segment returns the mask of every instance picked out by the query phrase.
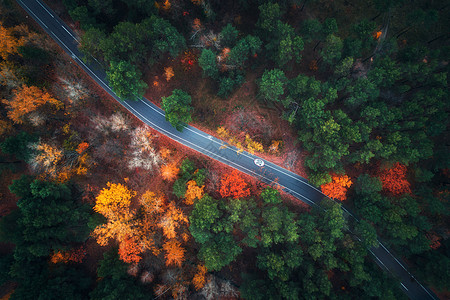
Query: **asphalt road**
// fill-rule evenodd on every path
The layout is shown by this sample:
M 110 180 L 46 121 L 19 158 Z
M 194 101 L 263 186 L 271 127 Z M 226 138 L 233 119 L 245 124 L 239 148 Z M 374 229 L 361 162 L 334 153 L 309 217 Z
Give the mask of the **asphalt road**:
M 146 99 L 142 99 L 138 101 L 120 100 L 107 84 L 105 72 L 98 63 L 86 64 L 81 60 L 83 56 L 78 49 L 79 38 L 48 6 L 37 0 L 16 0 L 24 9 L 72 58 L 80 66 L 104 89 L 115 99 L 129 111 L 143 122 L 168 137 L 207 156 L 255 177 L 267 183 L 275 182 L 287 192 L 309 205 L 316 207 L 325 196 L 316 188 L 309 184 L 307 180 L 285 169 L 266 161 L 263 167 L 255 165 L 254 160 L 258 157 L 247 152 L 238 154 L 235 147 L 224 147 L 224 142 L 205 133 L 191 126 L 186 127 L 182 132 L 177 131 L 166 121 L 162 110 Z M 438 299 L 436 295 L 417 281 L 407 270 L 404 264 L 380 243 L 379 247 L 370 249 L 377 264 L 383 269 L 391 273 L 401 281 L 401 288 L 410 299 Z M 356 218 L 349 210 L 343 207 L 344 215 L 348 218 Z

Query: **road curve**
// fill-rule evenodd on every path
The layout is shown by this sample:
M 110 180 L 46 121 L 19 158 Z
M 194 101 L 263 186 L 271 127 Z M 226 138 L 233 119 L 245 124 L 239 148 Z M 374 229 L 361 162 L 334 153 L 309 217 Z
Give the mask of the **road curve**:
M 45 4 L 37 0 L 16 0 L 21 7 L 31 16 L 90 77 L 131 113 L 152 128 L 176 141 L 205 155 L 268 183 L 275 182 L 288 193 L 311 206 L 317 206 L 324 197 L 320 190 L 309 184 L 307 180 L 296 174 L 274 164 L 266 161 L 263 167 L 258 167 L 253 160 L 259 157 L 244 151 L 238 155 L 235 147 L 223 147 L 224 142 L 201 131 L 191 126 L 186 127 L 182 132 L 177 131 L 165 119 L 163 111 L 145 98 L 138 101 L 128 100 L 122 101 L 112 90 L 108 85 L 106 79 L 106 73 L 97 62 L 87 64 L 81 60 L 83 56 L 78 49 L 79 43 L 79 37 Z M 370 249 L 377 264 L 384 270 L 388 271 L 400 280 L 402 289 L 410 299 L 439 299 L 436 295 L 417 281 L 408 271 L 402 262 L 393 255 L 381 242 L 379 247 Z M 352 212 L 343 207 L 344 215 L 348 218 L 356 218 Z

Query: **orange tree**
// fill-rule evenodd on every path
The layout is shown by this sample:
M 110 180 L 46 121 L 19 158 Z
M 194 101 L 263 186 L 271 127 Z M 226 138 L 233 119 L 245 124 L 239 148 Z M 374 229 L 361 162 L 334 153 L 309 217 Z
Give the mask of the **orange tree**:
M 243 197 L 246 197 L 250 195 L 250 190 L 247 183 L 245 181 L 241 176 L 239 171 L 234 170 L 230 173 L 224 174 L 221 179 L 221 185 L 219 191 L 220 194 L 223 198 L 232 197 L 235 199 Z
M 384 190 L 396 196 L 404 194 L 411 194 L 411 190 L 410 185 L 406 178 L 407 167 L 397 162 L 392 168 L 385 170 L 380 172 L 379 177 L 382 183 L 383 190 Z
M 340 175 L 332 174 L 332 182 L 325 184 L 321 185 L 321 189 L 324 194 L 331 198 L 336 199 L 342 201 L 346 200 L 347 196 L 346 194 L 348 189 L 352 184 L 352 182 L 348 176 L 346 175 Z
M 11 100 L 2 99 L 2 101 L 5 105 L 8 110 L 7 116 L 14 122 L 19 124 L 23 123 L 23 119 L 25 115 L 29 113 L 34 111 L 40 107 L 48 103 L 52 105 L 57 109 L 61 109 L 64 105 L 62 103 L 51 96 L 50 94 L 39 88 L 34 86 L 28 86 L 24 84 L 20 87 L 14 90 L 13 93 L 14 95 Z

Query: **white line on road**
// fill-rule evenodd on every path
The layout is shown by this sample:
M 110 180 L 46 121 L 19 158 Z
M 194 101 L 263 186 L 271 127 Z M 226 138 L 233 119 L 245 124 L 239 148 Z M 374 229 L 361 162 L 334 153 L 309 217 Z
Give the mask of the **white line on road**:
M 400 283 L 403 288 L 407 291 L 408 291 L 408 287 L 407 289 L 406 286 L 402 283 Z
M 34 13 L 29 7 L 20 0 L 17 0 L 21 2 L 23 6 L 25 6 L 28 10 L 35 18 L 39 20 L 40 23 L 48 29 L 48 26 L 35 14 Z

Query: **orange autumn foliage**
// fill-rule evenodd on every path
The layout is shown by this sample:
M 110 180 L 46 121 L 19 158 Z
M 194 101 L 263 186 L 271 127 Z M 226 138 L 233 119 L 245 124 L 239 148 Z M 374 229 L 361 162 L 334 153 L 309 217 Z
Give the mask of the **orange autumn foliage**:
M 89 143 L 85 142 L 83 142 L 79 144 L 76 150 L 79 154 L 80 154 L 84 151 L 89 147 Z
M 80 247 L 73 249 L 69 251 L 59 251 L 55 253 L 51 256 L 50 261 L 55 264 L 60 262 L 67 263 L 71 261 L 77 263 L 81 263 L 83 260 L 86 254 L 86 250 L 84 246 L 80 246 Z
M 164 69 L 165 73 L 164 74 L 165 77 L 167 82 L 171 80 L 170 79 L 174 76 L 174 72 L 172 67 L 167 67 L 165 68 Z
M 221 179 L 221 185 L 219 191 L 220 194 L 223 198 L 232 197 L 235 199 L 243 197 L 246 197 L 250 195 L 250 190 L 247 184 L 241 176 L 239 171 L 234 170 L 230 173 L 224 174 Z
M 175 180 L 177 177 L 179 172 L 179 168 L 177 167 L 175 163 L 168 163 L 170 164 L 162 165 L 160 169 L 161 175 L 164 180 L 171 181 Z
M 186 251 L 182 246 L 181 248 L 181 243 L 175 239 L 170 239 L 163 244 L 163 248 L 165 252 L 166 266 L 175 265 L 181 267 L 182 264 L 184 260 L 184 256 Z
M 382 35 L 382 31 L 378 31 L 373 34 L 374 39 L 378 40 L 381 36 Z
M 182 223 L 188 224 L 188 219 L 179 208 L 177 208 L 173 202 L 170 202 L 167 207 L 165 214 L 161 218 L 158 224 L 159 227 L 162 228 L 164 236 L 169 239 L 172 239 L 176 237 L 176 229 L 180 227 Z
M 194 286 L 194 287 L 197 291 L 201 289 L 205 285 L 206 281 L 206 277 L 207 269 L 206 267 L 202 265 L 198 265 L 197 268 L 197 272 L 194 276 L 192 282 Z
M 158 214 L 164 211 L 165 201 L 164 197 L 158 195 L 151 191 L 146 191 L 141 197 L 139 200 L 147 215 L 148 214 L 149 215 Z
M 409 194 L 411 193 L 410 184 L 406 178 L 407 167 L 397 162 L 392 168 L 380 172 L 379 178 L 381 179 L 383 189 L 396 196 L 408 193 Z
M 48 103 L 52 105 L 57 109 L 61 109 L 63 105 L 62 103 L 54 98 L 48 93 L 37 87 L 33 86 L 28 86 L 24 84 L 19 88 L 13 91 L 14 97 L 10 100 L 3 99 L 2 101 L 5 105 L 8 110 L 7 116 L 15 123 L 19 124 L 23 123 L 23 117 L 27 114 L 34 111 L 45 104 Z
M 143 258 L 139 255 L 142 253 L 142 249 L 134 238 L 126 237 L 120 244 L 118 254 L 119 252 L 120 259 L 127 263 L 136 263 L 138 262 Z
M 346 200 L 347 196 L 346 195 L 348 188 L 352 185 L 352 181 L 350 179 L 347 175 L 340 175 L 332 174 L 332 182 L 325 184 L 321 185 L 321 189 L 324 194 L 331 198 L 336 199 L 342 201 Z
M 184 200 L 185 204 L 189 205 L 193 204 L 195 199 L 200 199 L 203 197 L 204 191 L 205 186 L 203 184 L 200 188 L 194 180 L 191 180 L 187 182 L 187 187 Z
M 24 45 L 26 40 L 22 37 L 23 38 L 16 38 L 14 32 L 14 28 L 8 28 L 3 26 L 2 22 L 0 22 L 0 56 L 3 60 L 7 60 L 9 55 L 17 53 L 19 47 Z

